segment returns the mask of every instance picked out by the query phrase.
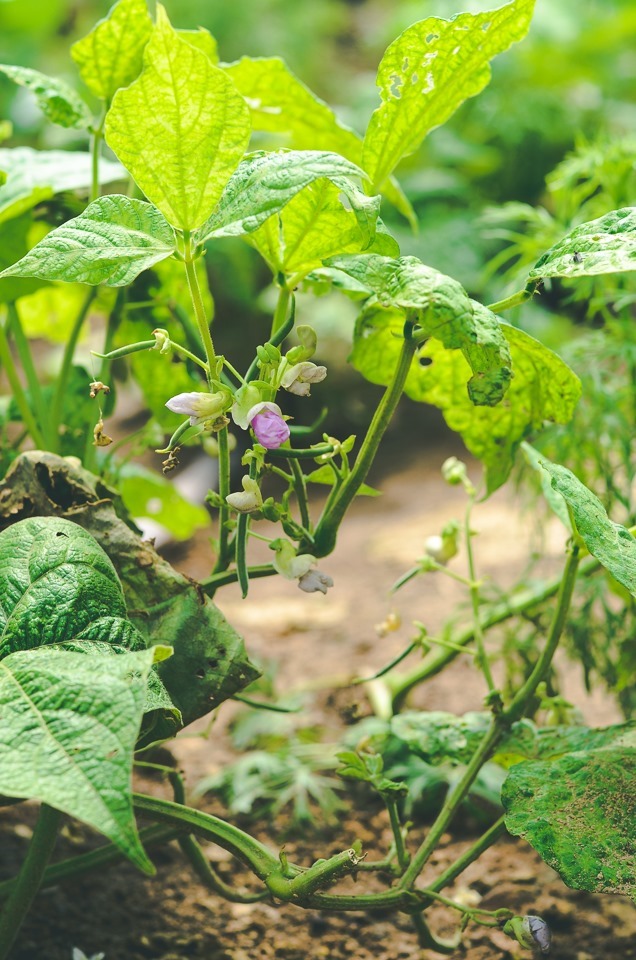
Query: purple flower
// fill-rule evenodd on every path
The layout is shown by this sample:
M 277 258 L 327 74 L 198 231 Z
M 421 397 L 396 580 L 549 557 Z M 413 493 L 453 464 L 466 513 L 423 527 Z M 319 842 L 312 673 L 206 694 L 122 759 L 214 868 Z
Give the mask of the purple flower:
M 258 442 L 267 449 L 277 449 L 290 438 L 290 427 L 283 418 L 281 410 L 275 403 L 265 402 L 257 405 L 250 410 L 247 416 L 249 424 L 253 431 Z

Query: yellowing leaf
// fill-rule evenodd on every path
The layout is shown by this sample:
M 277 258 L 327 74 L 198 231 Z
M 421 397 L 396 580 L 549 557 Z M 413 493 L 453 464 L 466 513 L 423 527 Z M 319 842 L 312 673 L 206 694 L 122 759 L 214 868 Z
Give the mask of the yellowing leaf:
M 42 111 L 52 122 L 64 127 L 87 129 L 92 123 L 91 111 L 77 93 L 62 80 L 50 77 L 30 68 L 1 64 L 0 71 L 15 83 L 33 92 Z
M 109 103 L 117 90 L 129 84 L 141 73 L 143 50 L 152 31 L 152 21 L 148 13 L 145 0 L 119 0 L 110 11 L 107 17 L 99 21 L 87 36 L 71 46 L 71 54 L 78 67 L 84 83 L 97 97 Z
M 249 140 L 250 128 L 248 108 L 226 73 L 213 65 L 205 54 L 180 38 L 171 26 L 163 7 L 158 5 L 156 27 L 146 47 L 142 74 L 131 85 L 115 94 L 105 125 L 106 140 L 147 196 L 159 209 L 173 226 L 190 231 L 202 225 L 216 205 L 227 181 L 243 155 Z
M 535 0 L 514 0 L 501 8 L 476 15 L 465 13 L 448 20 L 431 17 L 413 24 L 389 46 L 379 66 L 377 80 L 383 104 L 373 114 L 365 136 L 362 165 L 372 179 L 374 190 L 384 189 L 385 182 L 402 158 L 414 152 L 428 133 L 445 122 L 465 100 L 476 95 L 488 84 L 491 74 L 489 60 L 523 38 L 529 27 Z

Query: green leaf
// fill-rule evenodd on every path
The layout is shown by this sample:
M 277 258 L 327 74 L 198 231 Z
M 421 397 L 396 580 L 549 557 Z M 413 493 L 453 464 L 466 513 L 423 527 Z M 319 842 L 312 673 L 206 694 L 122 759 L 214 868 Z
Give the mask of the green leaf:
M 100 99 L 109 103 L 117 90 L 130 84 L 139 74 L 142 68 L 143 50 L 152 31 L 152 22 L 147 9 L 146 0 L 120 0 L 111 9 L 106 17 L 98 22 L 88 35 L 72 45 L 71 56 L 78 66 L 82 79 L 88 88 Z
M 543 495 L 549 507 L 562 523 L 568 532 L 572 535 L 572 526 L 567 506 L 563 498 L 552 486 L 550 480 L 542 466 L 542 455 L 531 445 L 524 441 L 520 446 L 529 464 L 538 472 L 540 480 Z
M 498 404 L 508 388 L 511 374 L 509 349 L 497 317 L 480 304 L 471 300 L 458 282 L 423 264 L 415 256 L 396 259 L 374 255 L 352 257 L 337 256 L 328 260 L 328 265 L 344 271 L 376 294 L 377 302 L 388 309 L 384 318 L 390 328 L 396 318 L 391 308 L 399 308 L 406 315 L 416 311 L 421 332 L 440 341 L 448 349 L 460 349 L 474 374 L 468 381 L 468 394 L 473 404 L 490 405 Z M 387 365 L 384 371 L 384 346 L 369 339 L 370 332 L 363 315 L 362 323 L 357 326 L 352 363 L 373 382 L 388 383 L 394 369 Z M 382 312 L 373 314 L 374 329 L 382 329 Z M 355 352 L 361 338 L 368 342 L 361 345 L 365 360 L 361 361 L 360 351 Z M 373 378 L 367 374 L 370 354 L 374 373 Z
M 130 618 L 150 644 L 162 644 L 174 647 L 173 657 L 158 665 L 158 671 L 175 706 L 180 710 L 185 725 L 206 714 L 254 680 L 259 674 L 247 657 L 243 641 L 210 599 L 203 594 L 198 584 L 180 574 L 155 553 L 150 543 L 144 541 L 115 513 L 116 493 L 101 480 L 66 459 L 34 450 L 19 456 L 0 485 L 0 524 L 14 521 L 28 510 L 51 515 L 71 511 L 74 520 L 91 533 L 105 547 L 121 578 Z M 165 736 L 174 735 L 174 723 L 170 723 Z
M 636 540 L 625 527 L 610 520 L 600 500 L 566 468 L 543 459 L 540 464 L 550 477 L 552 486 L 564 499 L 570 509 L 572 518 L 577 531 L 589 551 L 611 574 L 615 579 L 629 590 L 632 595 L 636 597 Z
M 234 236 L 253 232 L 273 214 L 283 209 L 290 200 L 304 188 L 320 178 L 354 180 L 364 179 L 364 173 L 357 166 L 336 153 L 308 150 L 304 151 L 284 151 L 254 154 L 242 161 L 226 186 L 218 205 L 212 215 L 197 233 L 197 241 L 204 242 L 212 237 Z
M 378 754 L 349 751 L 343 751 L 335 754 L 341 765 L 337 771 L 340 776 L 369 783 L 382 796 L 396 798 L 408 794 L 408 787 L 404 784 L 389 779 L 383 775 L 384 762 L 382 756 Z
M 35 70 L 24 67 L 0 64 L 0 72 L 17 84 L 30 90 L 35 94 L 38 104 L 50 121 L 64 127 L 87 129 L 92 125 L 93 119 L 90 109 L 73 89 L 60 79 L 49 77 Z
M 40 151 L 27 147 L 0 148 L 0 168 L 8 173 L 7 180 L 0 188 L 0 222 L 16 217 L 56 194 L 69 190 L 84 190 L 91 186 L 92 180 L 91 157 L 89 153 L 56 150 L 50 151 Z M 101 185 L 124 179 L 126 175 L 120 164 L 102 158 L 99 167 Z
M 435 765 L 447 763 L 468 763 L 489 727 L 490 717 L 487 713 L 470 712 L 460 716 L 441 711 L 407 712 L 394 716 L 390 722 L 390 733 L 408 745 L 409 750 L 429 763 Z
M 334 472 L 329 465 L 325 464 L 304 477 L 307 482 L 317 483 L 322 485 L 333 486 L 335 477 Z M 356 496 L 369 496 L 374 497 L 382 495 L 382 492 L 366 484 L 362 484 L 358 490 Z
M 176 247 L 174 232 L 161 213 L 152 204 L 120 195 L 108 195 L 93 201 L 78 218 L 74 218 L 52 231 L 18 262 L 0 273 L 0 277 L 25 276 L 70 282 L 80 282 L 96 285 L 121 286 L 129 284 L 139 273 L 171 255 Z
M 250 108 L 253 130 L 283 135 L 287 146 L 302 150 L 323 150 L 340 154 L 358 166 L 362 166 L 362 137 L 339 120 L 331 108 L 304 85 L 281 58 L 257 58 L 243 57 L 239 62 L 223 65 Z M 384 185 L 382 191 L 390 202 L 415 226 L 417 217 L 397 181 L 390 179 Z
M 512 767 L 503 786 L 502 799 L 506 813 L 506 827 L 514 835 L 524 837 L 550 866 L 557 870 L 566 884 L 576 889 L 626 895 L 636 898 L 636 876 L 634 872 L 634 824 L 636 820 L 636 730 L 633 724 L 614 727 L 606 731 L 589 731 L 589 742 L 579 741 L 576 750 L 551 760 L 522 762 Z M 604 735 L 599 745 L 599 733 Z
M 16 255 L 24 256 L 29 248 L 29 235 L 33 222 L 28 214 L 13 219 L 3 224 L 0 230 L 0 272 L 8 267 L 15 261 Z M 31 295 L 47 284 L 41 280 L 33 279 L 12 278 L 0 280 L 0 303 L 10 303 L 22 297 Z
M 146 469 L 137 464 L 129 463 L 121 468 L 118 484 L 119 491 L 127 509 L 134 518 L 147 517 L 166 528 L 176 541 L 189 540 L 196 531 L 209 525 L 209 516 L 204 507 L 191 503 L 182 496 L 172 482 L 160 474 Z
M 189 43 L 194 47 L 204 53 L 213 64 L 217 65 L 219 61 L 217 43 L 215 39 L 206 28 L 200 27 L 197 29 L 177 29 L 176 31 L 179 37 Z
M 498 9 L 475 15 L 466 12 L 448 20 L 431 17 L 413 24 L 389 46 L 380 64 L 377 77 L 382 103 L 372 116 L 365 136 L 362 165 L 371 177 L 375 189 L 380 189 L 402 158 L 414 152 L 428 133 L 445 122 L 465 100 L 476 95 L 488 84 L 491 74 L 489 62 L 493 57 L 524 37 L 529 27 L 535 0 L 515 0 Z
M 157 6 L 157 23 L 144 52 L 144 71 L 132 84 L 116 93 L 106 119 L 105 134 L 107 142 L 148 197 L 173 225 L 184 230 L 194 230 L 205 222 L 218 202 L 227 181 L 245 152 L 250 133 L 249 111 L 227 74 L 213 65 L 205 54 L 180 38 L 171 26 L 163 7 Z
M 44 645 L 97 640 L 133 649 L 144 646 L 143 641 L 129 620 L 119 579 L 111 561 L 93 537 L 76 524 L 64 519 L 32 518 L 13 524 L 0 534 L 0 659 L 18 650 L 32 649 Z
M 298 195 L 291 199 L 278 217 L 272 217 L 246 238 L 255 247 L 268 263 L 273 273 L 283 272 L 288 275 L 304 275 L 338 252 L 356 252 L 368 248 L 372 240 L 380 199 L 367 197 L 346 181 L 333 182 L 323 178 L 307 185 Z M 341 199 L 345 189 L 348 203 L 349 209 Z
M 503 484 L 509 475 L 520 442 L 535 431 L 540 430 L 546 421 L 566 424 L 571 418 L 581 393 L 580 380 L 557 355 L 520 329 L 502 323 L 502 328 L 510 347 L 513 377 L 508 391 L 503 401 L 495 407 L 475 407 L 468 398 L 465 386 L 470 370 L 460 352 L 442 350 L 433 340 L 424 346 L 415 361 L 404 391 L 413 399 L 433 404 L 441 410 L 449 427 L 460 434 L 469 451 L 483 463 L 486 475 L 487 493 L 491 494 Z
M 87 823 L 106 836 L 139 868 L 150 875 L 155 871 L 140 845 L 133 814 L 131 790 L 133 752 L 144 709 L 147 679 L 155 655 L 152 649 L 130 652 L 106 659 L 102 656 L 41 647 L 12 653 L 0 662 L 0 708 L 3 714 L 0 729 L 0 792 L 8 796 L 39 800 Z
M 530 272 L 528 280 L 536 280 L 549 277 L 573 277 L 589 275 L 608 274 L 636 270 L 636 206 L 612 211 L 597 219 L 579 225 L 547 251 L 537 262 Z

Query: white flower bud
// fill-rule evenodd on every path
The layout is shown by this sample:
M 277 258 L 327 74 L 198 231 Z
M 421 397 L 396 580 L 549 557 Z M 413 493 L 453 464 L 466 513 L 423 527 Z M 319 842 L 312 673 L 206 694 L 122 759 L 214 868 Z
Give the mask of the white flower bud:
M 239 492 L 230 494 L 226 497 L 226 502 L 237 511 L 241 513 L 248 513 L 260 509 L 263 503 L 260 489 L 257 482 L 253 479 L 246 475 L 242 477 L 243 492 Z

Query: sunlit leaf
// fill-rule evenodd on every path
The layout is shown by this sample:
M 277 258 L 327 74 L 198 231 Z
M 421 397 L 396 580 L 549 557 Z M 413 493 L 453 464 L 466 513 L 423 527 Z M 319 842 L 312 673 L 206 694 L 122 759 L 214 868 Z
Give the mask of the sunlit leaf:
M 218 64 L 218 50 L 216 40 L 207 29 L 200 27 L 197 29 L 177 29 L 178 36 L 205 54 L 214 65 Z
M 550 277 L 573 277 L 589 275 L 608 274 L 636 270 L 636 207 L 626 207 L 606 214 L 598 219 L 581 224 L 548 250 L 537 262 L 530 272 L 529 279 L 534 280 Z
M 72 219 L 49 233 L 18 262 L 0 273 L 0 277 L 23 276 L 70 282 L 80 282 L 96 285 L 103 283 L 110 286 L 128 285 L 139 273 L 172 254 L 176 245 L 174 232 L 163 216 L 152 204 L 120 195 L 109 195 L 93 201 L 79 217 Z
M 88 35 L 72 45 L 71 54 L 79 69 L 81 77 L 88 88 L 100 99 L 109 102 L 119 88 L 128 86 L 141 72 L 143 50 L 152 31 L 152 22 L 147 9 L 146 0 L 120 0 L 112 8 L 107 16 L 98 22 Z
M 50 121 L 61 126 L 85 129 L 91 126 L 93 119 L 90 109 L 73 89 L 60 79 L 49 77 L 36 70 L 24 67 L 0 64 L 0 72 L 17 84 L 30 90 L 36 97 L 40 107 Z
M 339 120 L 333 110 L 300 81 L 281 58 L 256 58 L 244 57 L 238 61 L 224 66 L 249 106 L 254 130 L 284 136 L 285 145 L 301 150 L 315 149 L 339 153 L 357 165 L 362 166 L 362 137 Z M 417 217 L 397 181 L 390 179 L 382 186 L 382 191 L 388 200 L 414 225 Z
M 127 509 L 134 518 L 147 517 L 166 528 L 174 539 L 180 541 L 189 539 L 196 531 L 209 525 L 209 515 L 204 507 L 190 502 L 183 497 L 172 481 L 155 472 L 132 463 L 126 465 L 121 469 L 118 484 L 118 488 Z
M 414 152 L 428 133 L 445 122 L 465 100 L 476 95 L 488 84 L 491 74 L 489 60 L 524 37 L 530 24 L 535 0 L 514 0 L 499 9 L 478 14 L 463 13 L 449 20 L 431 17 L 413 24 L 389 46 L 379 66 L 377 80 L 382 102 L 371 118 L 365 137 L 362 165 L 371 177 L 375 189 L 384 189 L 384 183 L 402 158 Z
M 171 26 L 162 5 L 157 6 L 157 24 L 144 51 L 144 69 L 136 81 L 115 94 L 105 124 L 105 139 L 147 196 L 173 225 L 184 230 L 193 230 L 203 224 L 218 202 L 226 183 L 245 151 L 250 135 L 249 111 L 227 74 L 212 64 L 206 55 L 178 36 Z

